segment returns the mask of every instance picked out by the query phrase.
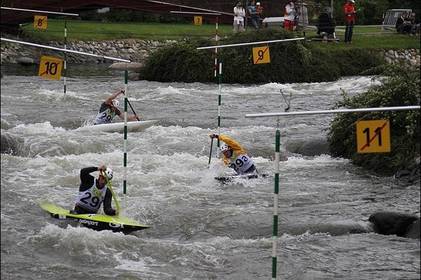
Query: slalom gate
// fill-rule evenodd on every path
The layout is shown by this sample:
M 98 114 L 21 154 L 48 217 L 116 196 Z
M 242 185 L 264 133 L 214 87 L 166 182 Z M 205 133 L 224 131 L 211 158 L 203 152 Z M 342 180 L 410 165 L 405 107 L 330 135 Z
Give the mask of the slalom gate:
M 278 230 L 278 203 L 279 189 L 280 153 L 280 132 L 279 125 L 280 117 L 291 116 L 311 115 L 330 114 L 348 113 L 367 112 L 393 111 L 414 110 L 420 110 L 420 106 L 400 106 L 398 107 L 389 107 L 369 108 L 347 109 L 330 110 L 310 111 L 287 112 L 246 114 L 245 118 L 266 118 L 273 117 L 277 118 L 277 127 L 275 135 L 275 160 L 274 167 L 275 165 L 274 182 L 274 192 L 273 197 L 274 201 L 273 212 L 273 222 L 272 245 L 272 279 L 277 279 L 277 252 Z M 367 138 L 363 138 L 367 143 L 361 147 L 363 148 L 367 147 L 377 136 L 379 139 L 380 146 L 382 146 L 381 137 L 381 131 L 384 127 L 384 125 L 373 129 L 374 131 L 374 137 L 368 137 L 369 130 L 367 130 Z

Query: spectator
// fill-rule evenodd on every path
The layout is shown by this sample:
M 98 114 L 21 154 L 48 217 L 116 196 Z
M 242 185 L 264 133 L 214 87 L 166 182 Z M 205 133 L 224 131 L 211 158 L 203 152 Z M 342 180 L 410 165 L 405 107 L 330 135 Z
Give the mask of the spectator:
M 300 2 L 298 6 L 297 4 L 296 11 L 296 22 L 296 30 L 300 27 L 303 31 L 308 24 L 308 13 L 307 4 L 303 2 Z
M 409 12 L 404 12 L 403 14 L 402 12 L 396 23 L 396 29 L 398 33 L 407 34 L 412 34 L 413 26 L 415 23 L 415 17 L 412 17 L 412 14 Z
M 325 42 L 329 39 L 327 38 L 335 39 L 335 24 L 333 19 L 332 18 L 330 13 L 326 10 L 319 15 L 317 29 L 317 34 L 318 34 L 322 37 L 324 42 Z
M 250 15 L 252 26 L 256 29 L 260 28 L 259 27 L 259 22 L 258 17 L 259 17 L 257 13 L 256 1 L 254 0 L 252 0 L 247 8 L 248 14 Z
M 234 8 L 234 20 L 233 25 L 234 29 L 234 33 L 241 32 L 245 31 L 244 25 L 245 11 L 240 0 L 239 0 Z
M 400 33 L 404 33 L 402 32 L 403 28 L 404 18 L 404 13 L 401 13 L 399 17 L 396 22 L 395 27 L 397 32 Z
M 263 7 L 260 2 L 257 2 L 256 5 L 256 10 L 258 15 L 258 19 L 259 21 L 258 20 L 259 28 L 260 28 L 262 24 L 263 14 Z
M 355 0 L 347 0 L 343 7 L 345 18 L 345 23 L 346 27 L 345 34 L 345 38 L 344 42 L 346 43 L 350 43 L 352 42 L 353 28 L 356 19 L 356 15 Z
M 284 29 L 291 31 L 293 31 L 295 26 L 296 13 L 295 6 L 294 4 L 295 0 L 289 0 L 285 7 L 284 20 Z

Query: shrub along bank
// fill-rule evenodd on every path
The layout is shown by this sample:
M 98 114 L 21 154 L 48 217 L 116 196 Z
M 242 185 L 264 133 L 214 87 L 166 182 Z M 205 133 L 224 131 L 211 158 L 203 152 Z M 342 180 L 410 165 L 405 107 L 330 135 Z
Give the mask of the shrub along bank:
M 372 50 L 359 49 L 317 48 L 304 41 L 293 41 L 295 42 L 274 43 L 269 45 L 270 63 L 266 64 L 253 64 L 252 48 L 259 45 L 218 49 L 218 58 L 223 64 L 222 83 L 259 83 L 278 82 L 282 83 L 299 82 L 315 82 L 332 81 L 344 76 L 357 75 L 367 70 L 372 69 L 384 63 L 380 55 Z M 196 47 L 215 45 L 215 41 L 209 40 L 193 41 L 189 40 L 177 43 L 160 49 L 154 52 L 147 60 L 141 74 L 142 79 L 152 80 L 164 82 L 172 81 L 183 82 L 213 82 L 214 50 L 197 50 Z M 228 44 L 293 38 L 293 34 L 282 31 L 268 29 L 257 32 L 249 32 L 239 33 L 219 41 L 219 44 Z
M 380 174 L 389 175 L 393 174 L 399 171 L 406 170 L 419 172 L 419 165 L 416 161 L 420 154 L 420 110 L 414 110 L 412 111 L 399 111 L 345 114 L 337 115 L 331 125 L 328 138 L 332 155 L 351 159 L 353 163 Z M 344 92 L 344 97 L 342 101 L 337 104 L 337 107 L 356 108 L 381 107 L 420 105 L 420 82 L 419 69 L 399 68 L 392 68 L 385 73 L 387 76 L 383 84 L 372 88 L 366 92 L 353 97 L 348 97 Z M 356 146 L 355 124 L 359 120 L 365 119 L 388 119 L 390 122 L 391 153 L 383 153 L 358 154 Z M 419 173 L 415 176 L 419 179 Z

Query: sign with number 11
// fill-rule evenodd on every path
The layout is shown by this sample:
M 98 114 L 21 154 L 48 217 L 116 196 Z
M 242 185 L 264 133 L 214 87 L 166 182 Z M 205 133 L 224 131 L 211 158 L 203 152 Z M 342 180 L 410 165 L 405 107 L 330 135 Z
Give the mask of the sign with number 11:
M 357 153 L 377 153 L 390 152 L 391 148 L 390 141 L 390 126 L 388 120 L 373 120 L 369 121 L 358 121 L 356 126 L 357 144 Z

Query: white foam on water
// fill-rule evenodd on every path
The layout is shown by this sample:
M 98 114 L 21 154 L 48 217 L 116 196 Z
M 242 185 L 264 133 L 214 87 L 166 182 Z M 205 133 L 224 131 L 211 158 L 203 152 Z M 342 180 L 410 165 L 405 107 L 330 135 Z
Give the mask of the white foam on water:
M 332 165 L 345 164 L 349 163 L 349 159 L 331 157 L 330 155 L 323 154 L 321 155 L 310 158 L 306 157 L 306 158 L 302 157 L 292 156 L 288 157 L 288 160 L 284 162 L 283 163 L 284 166 L 295 168 L 308 167 L 315 167 L 320 166 L 320 167 Z
M 20 134 L 29 134 L 34 135 L 38 134 L 45 135 L 45 134 L 50 135 L 63 132 L 67 131 L 64 128 L 60 127 L 53 127 L 49 121 L 41 123 L 25 124 L 20 124 L 9 130 L 12 132 L 17 132 Z

